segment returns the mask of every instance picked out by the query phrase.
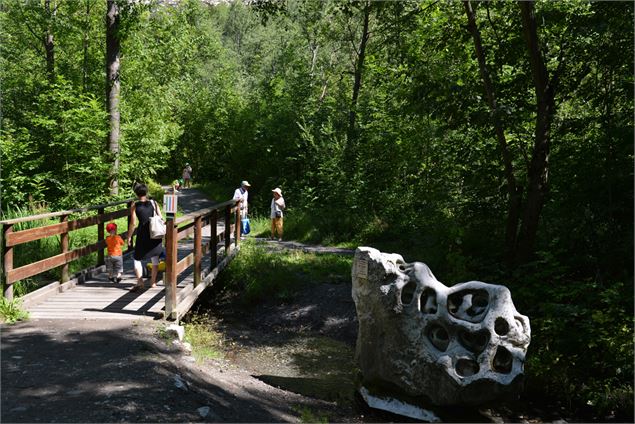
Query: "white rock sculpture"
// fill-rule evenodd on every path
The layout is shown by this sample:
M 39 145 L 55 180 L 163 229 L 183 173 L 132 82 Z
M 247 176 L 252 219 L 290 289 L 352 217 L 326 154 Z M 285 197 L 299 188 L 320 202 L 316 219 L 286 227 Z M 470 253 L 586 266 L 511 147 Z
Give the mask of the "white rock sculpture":
M 359 247 L 356 252 L 352 270 L 353 284 L 352 293 L 356 306 L 359 328 L 356 350 L 356 357 L 366 386 L 396 389 L 406 395 L 422 399 L 434 405 L 478 404 L 520 391 L 522 385 L 524 360 L 530 340 L 529 319 L 516 311 L 509 290 L 503 286 L 472 281 L 448 287 L 438 282 L 426 264 L 420 262 L 406 263 L 400 255 L 383 253 L 370 247 Z

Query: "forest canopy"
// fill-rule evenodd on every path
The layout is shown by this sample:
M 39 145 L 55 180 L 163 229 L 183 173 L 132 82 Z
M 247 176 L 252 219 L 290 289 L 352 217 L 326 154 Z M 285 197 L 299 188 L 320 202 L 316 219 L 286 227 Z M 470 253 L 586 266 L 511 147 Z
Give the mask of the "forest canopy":
M 111 178 L 117 178 L 120 198 L 131 197 L 132 183 L 177 179 L 185 162 L 192 163 L 195 182 L 216 185 L 229 196 L 240 180 L 250 180 L 252 213 L 266 213 L 272 187 L 281 187 L 290 208 L 287 219 L 302 223 L 305 240 L 377 244 L 406 254 L 407 259 L 424 260 L 450 283 L 475 278 L 509 284 L 521 304 L 518 309 L 537 317 L 534 374 L 553 381 L 546 389 L 594 405 L 614 405 L 632 396 L 633 254 L 633 2 L 541 1 L 537 2 L 357 1 L 113 1 L 120 13 L 115 38 L 119 44 L 119 150 L 108 148 L 112 129 L 106 104 L 106 0 L 44 1 L 3 0 L 0 6 L 0 78 L 2 82 L 1 183 L 3 213 L 44 203 L 50 210 L 98 203 L 112 197 Z M 572 342 L 571 325 L 582 330 Z

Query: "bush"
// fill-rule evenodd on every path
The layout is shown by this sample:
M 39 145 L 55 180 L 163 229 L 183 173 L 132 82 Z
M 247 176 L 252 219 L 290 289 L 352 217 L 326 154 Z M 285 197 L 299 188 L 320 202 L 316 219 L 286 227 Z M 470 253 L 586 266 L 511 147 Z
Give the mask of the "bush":
M 276 298 L 282 300 L 288 300 L 298 288 L 305 284 L 325 282 L 341 282 L 350 280 L 351 258 L 329 254 L 314 254 L 298 251 L 272 252 L 250 240 L 246 240 L 242 245 L 240 254 L 230 264 L 228 270 L 220 275 L 227 285 L 243 292 L 242 299 L 247 303 L 255 303 L 265 299 Z
M 163 198 L 165 191 L 161 185 L 155 181 L 154 180 L 150 180 L 147 184 L 150 197 L 155 200 L 162 206 Z
M 0 298 L 0 317 L 4 322 L 8 324 L 12 324 L 18 321 L 25 320 L 29 318 L 29 314 L 21 308 L 21 301 L 18 299 L 9 300 L 3 297 L 4 298 Z

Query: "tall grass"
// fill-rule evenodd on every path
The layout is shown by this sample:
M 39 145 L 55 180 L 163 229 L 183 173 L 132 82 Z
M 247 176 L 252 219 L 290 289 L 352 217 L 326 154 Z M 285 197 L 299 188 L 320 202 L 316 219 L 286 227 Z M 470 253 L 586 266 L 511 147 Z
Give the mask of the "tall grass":
M 284 300 L 291 298 L 296 290 L 308 284 L 328 282 L 333 283 L 346 282 L 350 280 L 351 258 L 332 254 L 321 254 L 305 253 L 301 251 L 272 251 L 252 240 L 246 240 L 242 245 L 241 252 L 231 263 L 227 271 L 221 275 L 230 288 L 244 292 L 241 298 L 247 303 L 252 303 L 269 298 Z
M 9 300 L 5 298 L 0 298 L 0 320 L 5 323 L 12 324 L 18 321 L 25 320 L 29 318 L 29 314 L 21 308 L 21 301 L 18 299 Z

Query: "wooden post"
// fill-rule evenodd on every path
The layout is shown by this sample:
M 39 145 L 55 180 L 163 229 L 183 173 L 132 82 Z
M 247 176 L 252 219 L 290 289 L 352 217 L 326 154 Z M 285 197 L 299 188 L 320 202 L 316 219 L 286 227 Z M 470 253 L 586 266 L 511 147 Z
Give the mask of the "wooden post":
M 98 240 L 96 241 L 100 242 L 105 239 L 104 238 L 105 233 L 104 230 L 104 223 L 102 222 L 98 224 L 98 234 L 97 236 Z M 98 251 L 98 257 L 97 266 L 100 266 L 104 264 L 104 250 L 105 249 L 101 248 Z M 105 213 L 105 209 L 103 207 L 98 209 L 98 214 L 100 217 Z
M 176 270 L 178 255 L 177 257 L 178 231 L 173 218 L 168 218 L 166 224 L 166 269 L 164 277 L 165 285 L 165 319 L 176 319 L 177 317 L 176 289 L 177 283 L 177 274 Z
M 218 212 L 215 208 L 212 213 L 210 220 L 211 239 L 210 246 L 210 258 L 211 262 L 210 266 L 210 270 L 214 269 L 217 265 L 217 244 L 218 246 L 217 237 L 217 228 Z
M 202 216 L 195 217 L 194 253 L 194 285 L 195 287 L 200 283 L 201 279 L 202 247 Z
M 8 300 L 13 300 L 13 285 L 8 283 L 7 273 L 13 269 L 13 246 L 6 246 L 6 240 L 8 235 L 13 232 L 13 224 L 4 224 L 3 227 L 3 275 L 4 293 L 4 297 Z
M 238 247 L 239 245 L 241 234 L 241 215 L 240 211 L 239 204 L 237 204 L 235 214 L 235 247 Z
M 65 233 L 61 233 L 60 237 L 61 253 L 67 253 L 69 249 L 69 234 L 67 230 Z M 69 263 L 65 263 L 61 268 L 60 282 L 63 283 L 67 282 L 70 278 L 69 271 Z M 62 215 L 60 218 L 60 222 L 68 222 L 68 215 Z
M 225 255 L 228 256 L 229 254 L 231 243 L 231 206 L 227 206 L 225 210 L 225 230 L 224 234 L 225 248 Z

